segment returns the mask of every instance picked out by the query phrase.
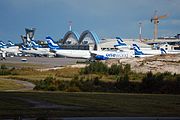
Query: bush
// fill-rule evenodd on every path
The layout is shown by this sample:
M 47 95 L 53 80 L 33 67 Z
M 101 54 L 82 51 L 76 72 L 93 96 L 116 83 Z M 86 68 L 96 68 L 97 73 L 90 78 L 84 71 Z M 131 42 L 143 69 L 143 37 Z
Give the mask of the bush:
M 140 91 L 144 93 L 171 93 L 176 94 L 180 93 L 179 90 L 180 92 L 180 82 L 179 77 L 180 79 L 179 75 L 174 74 L 173 76 L 172 74 L 168 72 L 162 73 L 157 73 L 153 75 L 152 72 L 148 72 L 144 78 L 143 79 L 141 85 L 141 89 Z
M 180 75 L 178 74 L 172 74 L 167 72 L 163 73 L 158 73 L 154 74 L 150 71 L 143 77 L 142 82 L 130 82 L 129 79 L 130 71 L 129 73 L 130 68 L 128 65 L 124 68 L 126 72 L 121 73 L 117 75 L 116 82 L 112 81 L 107 82 L 100 80 L 100 76 L 90 77 L 92 78 L 86 77 L 80 77 L 76 75 L 69 81 L 64 81 L 56 80 L 56 79 L 52 77 L 48 77 L 43 80 L 36 82 L 36 86 L 35 89 L 38 90 L 44 90 L 53 91 L 57 90 L 69 92 L 81 92 L 79 91 L 88 92 L 119 92 L 138 93 L 155 93 L 174 94 L 180 94 Z M 120 66 L 114 65 L 112 65 L 110 69 L 112 69 L 112 73 L 118 74 L 113 70 L 119 70 Z M 99 71 L 101 71 L 100 68 Z M 97 68 L 92 68 L 95 69 Z
M 129 88 L 130 84 L 128 74 L 123 74 L 125 75 L 121 75 L 117 77 L 116 83 L 116 87 L 118 90 L 119 91 L 120 90 L 122 92 L 129 92 Z
M 123 72 L 122 64 L 118 65 L 116 64 L 112 64 L 108 71 L 108 74 L 111 75 L 117 75 Z
M 0 75 L 10 75 L 11 74 L 11 70 L 7 68 L 5 64 L 2 64 L 0 67 Z
M 94 63 L 90 63 L 88 67 L 87 65 L 86 67 L 81 69 L 80 74 L 88 74 L 97 73 L 95 74 L 99 73 L 103 74 L 116 75 L 127 73 L 130 73 L 131 72 L 131 68 L 130 64 L 126 64 L 124 67 L 124 69 L 122 65 L 123 64 L 118 65 L 116 64 L 112 64 L 110 68 L 107 68 L 109 67 L 105 64 L 101 62 L 92 62 Z
M 101 62 L 92 62 L 92 64 L 91 62 L 89 66 L 87 66 L 81 70 L 81 73 L 85 74 L 98 73 L 102 73 L 106 74 L 108 70 L 108 66 L 105 64 Z
M 152 75 L 154 74 L 150 71 L 151 72 L 148 72 L 144 78 L 143 78 L 141 86 L 142 86 L 142 91 L 146 93 L 154 93 L 158 92 L 160 88 L 163 83 L 163 81 L 161 79 L 162 75 L 161 77 L 161 74 L 157 75 L 158 76 Z
M 6 65 L 4 64 L 2 64 L 0 69 L 5 70 L 3 69 L 7 69 Z
M 37 90 L 52 90 L 52 91 L 56 90 L 56 88 L 54 84 L 53 85 L 53 81 L 55 83 L 54 81 L 56 81 L 56 79 L 52 77 L 47 77 L 43 80 L 39 81 L 36 82 L 36 85 L 34 89 Z
M 124 73 L 127 73 L 131 72 L 131 65 L 130 64 L 126 64 L 124 67 Z
M 80 88 L 76 86 L 72 86 L 70 87 L 69 87 L 64 91 L 69 92 L 80 92 L 82 90 L 78 89 Z

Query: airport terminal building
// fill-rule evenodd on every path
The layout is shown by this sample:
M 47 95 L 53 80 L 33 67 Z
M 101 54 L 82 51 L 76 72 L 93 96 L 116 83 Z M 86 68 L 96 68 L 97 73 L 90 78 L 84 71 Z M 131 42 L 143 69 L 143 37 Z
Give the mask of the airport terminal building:
M 98 45 L 102 50 L 113 50 L 117 49 L 117 48 L 113 46 L 117 44 L 117 40 L 116 38 L 112 38 L 100 39 L 99 38 L 96 33 L 88 30 L 85 31 L 81 33 L 83 34 L 80 35 L 73 31 L 68 31 L 60 42 L 59 44 L 62 48 L 69 49 L 79 49 L 92 50 L 96 50 L 98 49 Z M 172 39 L 166 39 L 148 40 L 144 40 L 140 41 L 139 39 L 124 39 L 122 38 L 125 43 L 130 47 L 128 48 L 132 48 L 132 44 L 137 44 L 140 48 L 145 49 L 156 49 L 163 48 L 166 50 L 180 50 L 180 39 L 176 38 Z
M 115 38 L 99 39 L 98 35 L 94 32 L 93 31 L 85 30 L 80 35 L 76 32 L 74 31 L 70 31 L 66 32 L 62 39 L 59 41 L 58 42 L 59 46 L 64 49 L 73 49 L 92 50 L 97 50 L 101 48 L 103 50 L 113 50 L 117 49 L 117 48 L 113 46 L 117 44 L 117 39 Z M 156 40 L 144 40 L 140 41 L 139 39 L 122 39 L 127 45 L 128 47 L 132 49 L 132 44 L 137 44 L 140 48 L 145 49 L 156 49 L 163 48 L 166 50 L 180 50 L 180 34 L 177 34 L 177 36 L 173 38 L 160 38 Z M 25 40 L 28 36 L 32 39 L 34 35 L 35 29 L 27 29 L 26 27 L 26 37 L 22 37 L 23 42 L 26 46 L 28 44 L 25 42 L 29 42 L 29 40 Z

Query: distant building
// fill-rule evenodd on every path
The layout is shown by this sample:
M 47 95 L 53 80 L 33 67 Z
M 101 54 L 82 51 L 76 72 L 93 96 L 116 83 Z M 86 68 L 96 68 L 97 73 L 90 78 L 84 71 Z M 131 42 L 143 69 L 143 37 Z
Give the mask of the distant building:
M 31 42 L 31 40 L 35 39 L 34 38 L 35 30 L 37 29 L 33 28 L 28 29 L 30 28 L 25 28 L 26 35 L 21 35 L 21 39 L 22 39 L 24 45 L 27 46 L 27 44 Z
M 177 39 L 180 39 L 180 34 L 178 34 L 174 37 Z
M 110 50 L 117 49 L 113 46 L 116 44 L 117 44 L 117 39 L 103 39 L 100 41 L 100 45 L 103 50 Z M 151 49 L 151 46 L 146 44 L 146 43 L 141 42 L 139 39 L 122 39 L 127 45 L 128 46 L 132 49 L 133 48 L 132 45 L 133 43 L 138 45 L 139 46 L 144 49 Z
M 152 45 L 155 49 L 162 48 L 163 48 L 167 50 L 180 50 L 180 39 L 174 39 L 176 40 L 168 39 L 163 39 L 154 41 L 153 40 L 145 42 L 149 45 Z

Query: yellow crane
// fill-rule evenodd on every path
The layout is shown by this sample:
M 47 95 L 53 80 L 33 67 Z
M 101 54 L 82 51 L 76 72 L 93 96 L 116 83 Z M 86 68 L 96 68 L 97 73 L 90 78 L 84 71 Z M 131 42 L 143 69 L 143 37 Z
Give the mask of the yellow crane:
M 154 22 L 154 40 L 157 39 L 158 35 L 158 27 L 159 19 L 162 19 L 167 17 L 168 15 L 167 14 L 160 16 L 157 15 L 157 11 L 155 11 L 155 13 L 153 17 L 151 18 L 151 22 L 155 21 Z

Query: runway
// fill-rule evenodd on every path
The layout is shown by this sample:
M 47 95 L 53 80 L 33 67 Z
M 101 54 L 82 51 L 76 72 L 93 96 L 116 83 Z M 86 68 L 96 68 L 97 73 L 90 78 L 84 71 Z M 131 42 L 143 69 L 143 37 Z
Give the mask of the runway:
M 30 64 L 37 65 L 44 68 L 60 67 L 62 66 L 71 65 L 78 63 L 76 62 L 79 61 L 86 61 L 85 59 L 81 59 L 67 58 L 56 58 L 40 57 L 7 57 L 6 60 L 0 60 L 0 64 L 4 64 L 9 63 L 14 64 L 18 63 L 17 64 L 23 63 L 24 64 Z M 22 61 L 22 59 L 26 59 L 28 61 Z

